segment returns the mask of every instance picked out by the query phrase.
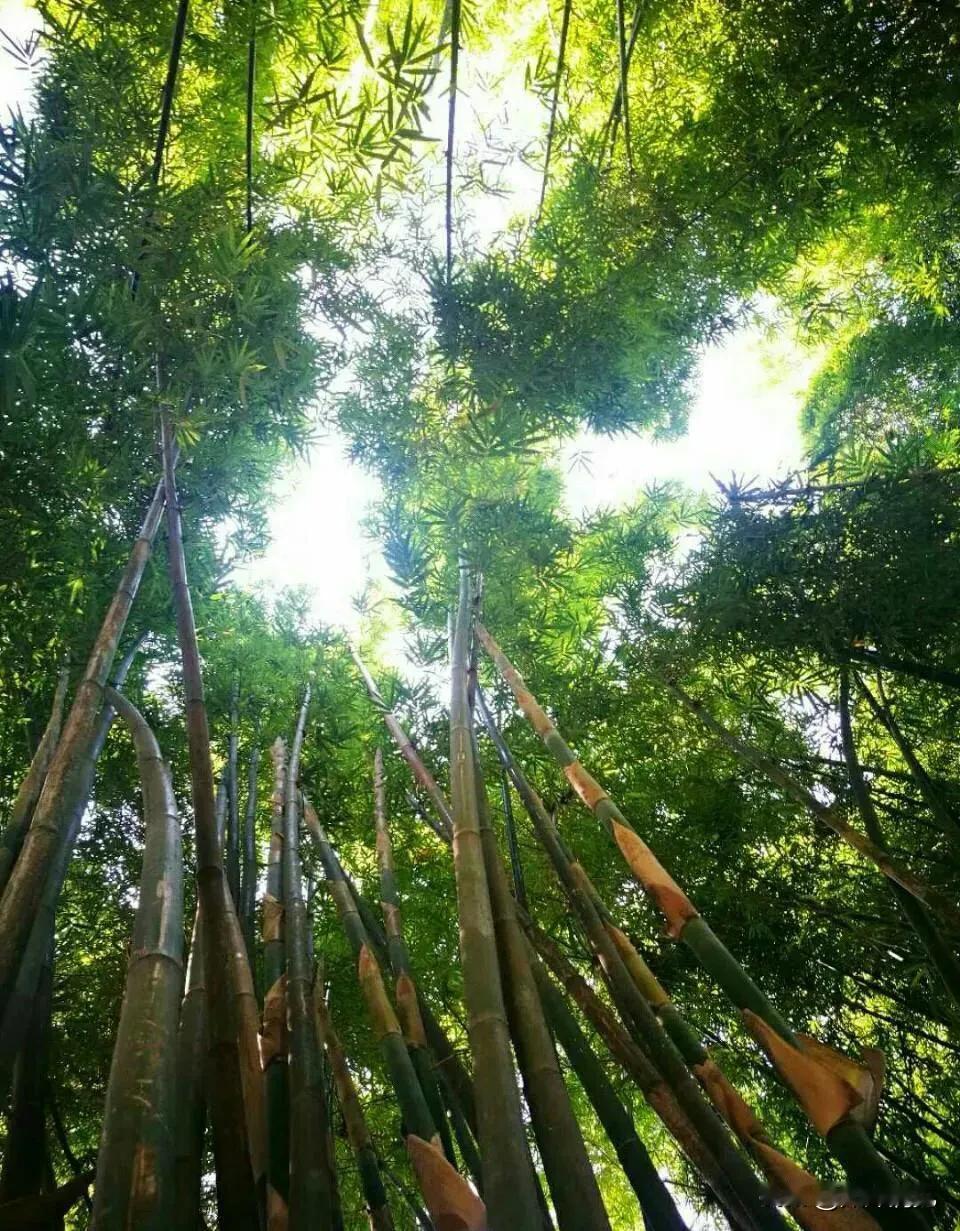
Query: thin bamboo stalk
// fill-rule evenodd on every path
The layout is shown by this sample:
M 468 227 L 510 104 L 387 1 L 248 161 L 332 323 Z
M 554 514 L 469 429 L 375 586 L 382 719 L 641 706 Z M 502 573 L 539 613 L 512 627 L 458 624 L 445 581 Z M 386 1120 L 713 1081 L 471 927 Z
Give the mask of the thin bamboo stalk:
M 98 760 L 114 717 L 114 709 L 106 701 L 97 722 L 92 744 L 82 762 L 72 809 L 66 817 L 62 839 L 56 851 L 10 996 L 0 1024 L 0 1106 L 5 1104 L 14 1061 L 27 1035 L 32 1012 L 31 1008 L 53 941 L 56 910 L 69 862 L 89 799 Z M 142 636 L 133 643 L 114 673 L 114 685 L 118 690 L 122 688 L 128 672 L 143 640 Z
M 64 706 L 70 671 L 65 667 L 59 675 L 49 720 L 14 801 L 8 822 L 0 836 L 0 896 L 7 883 L 12 868 L 18 856 L 27 832 L 61 733 Z
M 255 921 L 256 891 L 258 875 L 256 841 L 256 819 L 260 754 L 259 744 L 255 741 L 250 748 L 247 791 L 243 818 L 241 888 L 238 911 L 251 969 L 255 964 Z
M 533 1228 L 541 1223 L 534 1183 L 524 1164 L 526 1146 L 519 1094 L 514 1069 L 480 828 L 477 788 L 471 740 L 472 726 L 468 696 L 468 665 L 472 600 L 467 566 L 461 560 L 458 609 L 453 634 L 451 658 L 450 757 L 454 864 L 460 924 L 460 949 L 469 1036 L 477 1080 L 478 1137 L 483 1168 L 483 1189 L 493 1225 Z
M 202 918 L 198 902 L 195 914 L 186 978 L 186 992 L 181 1006 L 177 1045 L 177 1095 L 175 1141 L 175 1186 L 176 1190 L 174 1226 L 180 1231 L 201 1231 L 203 1225 L 201 1207 L 206 1119 L 205 1078 L 209 1046 L 207 1012 L 207 995 L 203 964 Z
M 372 1231 L 393 1231 L 394 1224 L 381 1173 L 377 1154 L 341 1042 L 334 1027 L 321 989 L 315 985 L 314 994 L 318 1033 L 325 1046 L 348 1139 L 354 1154 Z
M 240 835 L 239 812 L 238 759 L 238 683 L 235 679 L 231 692 L 230 717 L 226 779 L 227 789 L 227 815 L 225 868 L 228 883 L 235 907 L 239 909 L 240 893 Z
M 464 1231 L 479 1230 L 487 1225 L 484 1205 L 444 1157 L 426 1098 L 404 1042 L 400 1026 L 386 992 L 381 971 L 362 920 L 338 859 L 313 807 L 304 799 L 306 826 L 315 840 L 331 893 L 346 936 L 357 961 L 357 972 L 369 1019 L 400 1107 L 406 1134 L 406 1145 L 423 1197 L 434 1222 L 452 1226 L 463 1225 Z
M 283 886 L 288 1036 L 290 1137 L 289 1218 L 290 1231 L 325 1231 L 334 1227 L 333 1206 L 334 1180 L 325 1151 L 328 1118 L 313 993 L 312 969 L 308 949 L 308 922 L 302 890 L 302 875 L 299 848 L 299 810 L 298 781 L 301 753 L 311 693 L 310 686 L 306 686 L 286 767 L 284 809 L 283 856 Z
M 262 930 L 265 991 L 261 1050 L 267 1108 L 268 1136 L 268 1188 L 267 1201 L 268 1223 L 271 1227 L 285 1222 L 289 1196 L 289 1137 L 290 1125 L 287 1065 L 284 919 L 283 912 L 283 863 L 286 751 L 284 741 L 278 737 L 271 749 L 274 773 L 274 788 L 271 800 L 271 833 L 262 916 Z
M 161 414 L 164 455 L 164 486 L 168 535 L 168 561 L 181 656 L 196 843 L 196 876 L 204 920 L 204 963 L 207 982 L 210 1030 L 210 1107 L 217 1178 L 218 1209 L 221 1222 L 233 1231 L 259 1231 L 263 1217 L 248 1124 L 241 1045 L 241 1022 L 237 1006 L 236 956 L 231 921 L 230 897 L 224 871 L 221 842 L 217 830 L 208 725 L 195 623 L 187 577 L 179 506 L 173 467 L 173 427 L 168 409 Z
M 376 847 L 380 884 L 381 910 L 383 914 L 390 967 L 394 977 L 394 994 L 403 1035 L 448 1161 L 456 1167 L 456 1159 L 434 1069 L 434 1061 L 429 1051 L 409 955 L 404 937 L 400 901 L 395 874 L 387 813 L 382 751 L 378 745 L 374 759 L 374 784 Z
M 835 1054 L 829 1064 L 824 1062 L 822 1045 L 814 1053 L 811 1041 L 800 1040 L 698 913 L 695 907 L 631 826 L 619 809 L 581 764 L 488 631 L 478 624 L 476 633 L 524 713 L 586 807 L 595 814 L 612 835 L 634 876 L 665 917 L 672 935 L 684 941 L 741 1011 L 749 1028 L 773 1060 L 776 1068 L 846 1171 L 851 1183 L 883 1193 L 893 1191 L 893 1178 L 862 1125 L 850 1112 L 861 1101 L 851 1083 L 831 1066 L 844 1063 L 851 1070 L 855 1064 Z M 919 1230 L 923 1221 L 911 1211 L 903 1210 L 877 1218 L 884 1225 L 901 1224 Z M 617 954 L 615 963 L 626 972 Z
M 98 1231 L 131 1228 L 168 1228 L 172 1220 L 175 1200 L 174 1140 L 177 1034 L 183 979 L 182 953 L 183 899 L 180 829 L 171 782 L 154 735 L 137 709 L 122 695 L 110 689 L 108 698 L 127 726 L 135 744 L 141 779 L 146 834 L 131 957 L 107 1090 L 91 1227 Z
M 0 1016 L 6 1007 L 52 866 L 63 843 L 65 831 L 81 797 L 85 801 L 89 788 L 89 764 L 105 687 L 123 630 L 146 567 L 164 508 L 163 483 L 156 489 L 96 639 L 51 762 L 25 840 L 0 900 Z

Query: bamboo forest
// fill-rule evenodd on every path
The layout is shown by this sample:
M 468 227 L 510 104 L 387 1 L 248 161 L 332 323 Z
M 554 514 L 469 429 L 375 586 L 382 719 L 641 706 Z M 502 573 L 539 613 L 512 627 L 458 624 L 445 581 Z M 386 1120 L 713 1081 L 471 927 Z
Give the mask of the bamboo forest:
M 960 27 L 955 4 L 909 0 L 2 0 L 0 62 L 0 1231 L 953 1231 L 960 1222 Z

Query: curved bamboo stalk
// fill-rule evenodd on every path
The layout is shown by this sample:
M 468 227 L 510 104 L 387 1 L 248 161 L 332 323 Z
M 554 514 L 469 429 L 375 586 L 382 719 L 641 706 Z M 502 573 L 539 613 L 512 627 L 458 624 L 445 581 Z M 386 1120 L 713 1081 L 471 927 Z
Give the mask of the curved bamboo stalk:
M 31 1007 L 53 940 L 56 911 L 68 867 L 91 793 L 97 763 L 114 718 L 114 709 L 105 701 L 94 731 L 93 739 L 79 765 L 75 791 L 70 808 L 64 819 L 64 826 L 17 972 L 0 1024 L 0 1106 L 5 1103 L 14 1061 L 26 1035 L 31 1016 Z M 144 639 L 143 634 L 134 641 L 113 676 L 114 687 L 122 689 L 127 674 Z
M 34 1231 L 38 1229 L 56 1225 L 55 1220 L 63 1217 L 77 1201 L 85 1197 L 96 1173 L 92 1169 L 74 1177 L 55 1191 L 17 1200 L 0 1206 L 0 1223 L 6 1231 Z
M 796 1035 L 698 913 L 695 907 L 571 750 L 488 631 L 478 624 L 476 633 L 523 712 L 561 768 L 582 802 L 609 830 L 635 878 L 666 919 L 671 934 L 684 941 L 743 1014 L 746 1024 L 771 1058 L 776 1069 L 846 1171 L 851 1183 L 878 1193 L 892 1193 L 894 1180 L 862 1125 L 850 1113 L 860 1099 L 850 1082 Z M 903 1225 L 919 1230 L 923 1222 L 913 1211 L 903 1210 L 877 1217 L 882 1225 Z
M 468 696 L 468 666 L 472 601 L 467 565 L 461 560 L 458 607 L 451 648 L 450 757 L 454 865 L 460 924 L 460 948 L 469 1036 L 477 1080 L 478 1137 L 483 1167 L 483 1189 L 494 1226 L 537 1227 L 540 1217 L 534 1184 L 523 1163 L 526 1147 L 520 1101 L 511 1052 L 511 1041 L 504 1000 L 480 827 L 477 787 L 472 748 L 472 726 Z
M 387 995 L 377 958 L 338 859 L 312 805 L 304 797 L 304 810 L 307 827 L 315 840 L 331 893 L 346 936 L 356 958 L 358 978 L 370 1021 L 401 1110 L 408 1152 L 424 1199 L 433 1220 L 439 1226 L 462 1226 L 465 1231 L 479 1231 L 487 1225 L 484 1205 L 444 1157 L 426 1098 L 404 1042 L 399 1023 Z
M 97 731 L 97 717 L 101 709 L 103 693 L 127 619 L 143 575 L 164 509 L 163 483 L 157 487 L 95 641 L 54 754 L 24 842 L 0 900 L 0 1015 L 5 1009 L 50 871 L 78 802 L 89 792 L 89 762 Z M 176 460 L 171 453 L 171 469 Z
M 448 1161 L 456 1167 L 456 1159 L 427 1041 L 409 955 L 403 933 L 401 909 L 394 868 L 386 805 L 382 750 L 377 746 L 374 760 L 374 783 L 376 850 L 380 882 L 381 908 L 384 920 L 389 962 L 395 981 L 394 992 L 402 1033 Z
M 318 1034 L 326 1049 L 348 1138 L 356 1160 L 358 1172 L 372 1231 L 394 1231 L 394 1224 L 382 1178 L 377 1154 L 341 1042 L 334 1027 L 321 989 L 315 986 L 314 995 Z
M 299 847 L 299 800 L 297 787 L 301 753 L 311 692 L 306 686 L 286 767 L 285 784 L 283 847 L 283 881 L 289 1069 L 290 1146 L 289 1209 L 291 1231 L 325 1231 L 334 1227 L 333 1210 L 334 1181 L 324 1149 L 327 1132 L 327 1116 L 321 1056 L 313 998 L 312 971 L 308 948 L 308 922 L 302 891 L 302 877 Z
M 182 860 L 179 823 L 171 782 L 153 733 L 136 708 L 123 695 L 108 689 L 107 696 L 129 730 L 135 745 L 141 778 L 146 835 L 131 957 L 107 1090 L 91 1225 L 96 1231 L 125 1231 L 128 1227 L 168 1229 L 173 1217 L 175 1192 L 173 1143 L 175 1110 L 177 1030 L 183 977 L 182 956 L 183 937 Z
M 184 555 L 181 520 L 173 466 L 173 429 L 169 409 L 161 414 L 164 460 L 164 491 L 167 523 L 168 563 L 181 656 L 196 843 L 196 876 L 203 915 L 204 965 L 208 989 L 210 1056 L 210 1107 L 217 1175 L 218 1210 L 221 1222 L 233 1231 L 259 1231 L 262 1215 L 249 1131 L 241 1048 L 242 1026 L 237 1006 L 236 961 L 228 885 L 225 878 L 220 837 L 217 830 L 208 723 L 204 698 L 201 665 Z
M 13 804 L 9 819 L 0 838 L 0 896 L 7 883 L 12 868 L 18 856 L 27 832 L 61 733 L 64 704 L 69 680 L 69 669 L 65 667 L 59 674 L 50 716 L 43 734 Z

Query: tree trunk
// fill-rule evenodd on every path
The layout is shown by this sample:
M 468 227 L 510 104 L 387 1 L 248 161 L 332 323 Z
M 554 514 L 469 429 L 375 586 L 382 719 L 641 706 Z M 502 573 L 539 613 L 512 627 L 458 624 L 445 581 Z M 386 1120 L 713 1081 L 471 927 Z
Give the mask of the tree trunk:
M 42 737 L 14 801 L 9 819 L 0 838 L 0 897 L 8 881 L 12 868 L 20 852 L 60 736 L 65 699 L 69 680 L 69 670 L 65 667 L 59 675 L 50 716 Z
M 71 819 L 89 792 L 91 755 L 98 729 L 97 718 L 102 705 L 103 693 L 128 616 L 144 572 L 164 509 L 163 484 L 156 490 L 93 647 L 50 766 L 25 839 L 0 901 L 0 1015 L 4 1013 L 52 866 Z M 171 471 L 175 461 L 171 454 Z
M 236 1003 L 235 959 L 228 888 L 224 872 L 221 844 L 217 830 L 208 725 L 195 625 L 187 578 L 179 508 L 173 468 L 173 441 L 170 411 L 162 413 L 164 453 L 164 485 L 168 535 L 168 559 L 182 664 L 197 857 L 197 882 L 203 917 L 204 965 L 208 991 L 210 1054 L 209 1098 L 217 1178 L 218 1207 L 221 1224 L 233 1231 L 258 1231 L 263 1221 L 246 1115 L 240 1044 L 241 1025 Z
M 450 718 L 450 766 L 453 824 L 453 852 L 460 924 L 460 948 L 470 1043 L 474 1061 L 480 1153 L 483 1166 L 483 1191 L 493 1226 L 516 1226 L 524 1231 L 541 1226 L 541 1218 L 533 1180 L 525 1165 L 526 1145 L 519 1094 L 516 1083 L 479 822 L 467 687 L 471 603 L 469 577 L 465 564 L 461 563 L 458 609 L 452 648 Z
M 175 1197 L 174 1155 L 177 1031 L 183 978 L 182 957 L 183 936 L 182 861 L 179 822 L 170 777 L 153 734 L 136 708 L 119 693 L 108 691 L 109 700 L 128 727 L 136 748 L 142 787 L 146 834 L 131 957 L 107 1090 L 91 1225 L 94 1231 L 125 1231 L 130 1227 L 165 1229 L 172 1223 Z

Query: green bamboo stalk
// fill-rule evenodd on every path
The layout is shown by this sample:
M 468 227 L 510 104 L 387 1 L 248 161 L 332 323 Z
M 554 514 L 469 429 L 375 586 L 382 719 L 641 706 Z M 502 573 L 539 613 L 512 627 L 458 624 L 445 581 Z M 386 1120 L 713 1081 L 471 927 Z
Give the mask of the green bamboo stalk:
M 477 624 L 477 634 L 524 713 L 584 803 L 610 831 L 634 875 L 666 919 L 672 934 L 684 941 L 745 1016 L 748 1024 L 770 1055 L 773 1047 L 781 1059 L 799 1052 L 798 1042 L 788 1025 L 704 921 L 678 885 L 628 823 L 622 813 L 580 763 L 487 630 Z M 840 1111 L 831 1124 L 812 1105 L 819 1096 L 806 1085 L 802 1088 L 788 1084 L 807 1113 L 811 1116 L 853 1184 L 879 1193 L 892 1192 L 893 1178 L 861 1123 Z M 883 1210 L 877 1220 L 885 1226 L 923 1227 L 923 1220 L 912 1210 Z M 711 717 L 711 729 L 717 728 L 734 741 Z M 776 766 L 772 767 L 786 782 L 790 779 Z M 790 1051 L 785 1053 L 777 1039 L 783 1040 Z M 687 697 L 698 714 L 703 709 Z M 679 696 L 676 686 L 668 682 L 669 689 Z
M 949 943 L 941 934 L 925 908 L 895 881 L 889 881 L 890 889 L 901 912 L 920 943 L 932 968 L 940 978 L 956 1009 L 960 1009 L 960 965 Z M 880 822 L 858 756 L 852 728 L 849 670 L 842 669 L 840 675 L 839 704 L 841 741 L 852 793 L 869 838 L 878 848 L 885 850 L 886 846 Z
M 318 1034 L 325 1047 L 348 1137 L 356 1161 L 361 1187 L 367 1207 L 372 1231 L 394 1231 L 394 1224 L 381 1173 L 377 1154 L 339 1036 L 334 1027 L 321 989 L 315 985 L 314 994 Z
M 49 720 L 13 804 L 9 819 L 0 838 L 0 895 L 2 895 L 25 838 L 61 733 L 64 705 L 69 679 L 69 669 L 65 667 L 59 675 Z
M 98 727 L 97 720 L 117 648 L 149 558 L 164 509 L 163 483 L 156 489 L 96 639 L 52 759 L 23 845 L 0 899 L 0 1017 L 5 1010 L 47 881 L 72 815 L 89 791 L 89 762 Z
M 387 995 L 377 958 L 338 859 L 313 807 L 304 797 L 304 811 L 307 827 L 316 843 L 330 891 L 347 938 L 357 962 L 357 972 L 369 1019 L 401 1110 L 407 1146 L 423 1197 L 434 1221 L 443 1227 L 452 1216 L 462 1220 L 448 1224 L 478 1231 L 487 1224 L 485 1207 L 445 1158 L 422 1087 L 404 1042 L 399 1023 Z
M 242 847 L 241 887 L 238 911 L 248 956 L 252 969 L 255 964 L 255 922 L 256 892 L 258 873 L 256 843 L 256 818 L 260 753 L 259 743 L 255 742 L 251 745 L 248 769 L 248 782 L 243 821 Z
M 177 1045 L 177 1096 L 175 1142 L 175 1227 L 180 1231 L 202 1231 L 201 1207 L 206 1111 L 205 1080 L 208 1049 L 207 995 L 203 964 L 202 918 L 198 904 L 195 914 L 186 977 L 186 992 L 181 1006 Z
M 662 1033 L 653 1010 L 625 964 L 586 886 L 585 877 L 577 877 L 578 865 L 573 862 L 541 800 L 517 766 L 481 694 L 478 699 L 487 730 L 527 812 L 598 958 L 625 1026 L 665 1080 L 701 1139 L 700 1156 L 712 1159 L 704 1176 L 734 1220 L 758 1218 L 767 1224 L 768 1215 L 776 1220 L 778 1215 L 766 1209 L 757 1181 L 685 1070 L 684 1060 L 673 1041 Z
M 386 804 L 382 751 L 378 745 L 374 760 L 374 784 L 376 847 L 380 884 L 381 905 L 384 921 L 390 967 L 395 980 L 394 993 L 403 1036 L 447 1158 L 456 1167 L 456 1159 L 427 1041 L 409 955 L 403 933 L 401 908 L 394 867 Z
M 97 763 L 114 718 L 113 708 L 106 701 L 96 725 L 93 741 L 80 765 L 76 790 L 71 809 L 65 818 L 63 834 L 52 864 L 0 1026 L 0 1106 L 5 1104 L 14 1062 L 27 1034 L 32 1012 L 31 1007 L 53 941 L 56 909 L 71 857 L 91 792 Z M 122 688 L 128 672 L 144 638 L 135 640 L 114 673 L 114 685 L 118 690 Z
M 271 831 L 262 919 L 262 929 L 265 994 L 263 1036 L 271 1045 L 263 1050 L 263 1063 L 268 1125 L 268 1220 L 271 1224 L 286 1211 L 289 1197 L 289 1137 L 290 1125 L 286 1043 L 285 952 L 283 906 L 283 837 L 286 751 L 283 740 L 278 737 L 271 749 L 274 773 L 274 788 L 271 801 Z
M 709 713 L 702 702 L 692 697 L 673 681 L 657 677 L 660 683 L 707 727 L 728 748 L 765 775 L 789 795 L 805 806 L 818 821 L 837 835 L 845 844 L 865 857 L 886 877 L 956 928 L 960 929 L 960 909 L 937 890 L 889 857 L 885 850 L 862 834 L 842 818 L 835 806 L 824 804 L 795 778 L 759 749 L 738 737 Z
M 224 871 L 221 842 L 217 830 L 208 723 L 204 697 L 201 665 L 184 555 L 181 520 L 173 466 L 174 453 L 173 430 L 169 409 L 161 414 L 164 461 L 164 487 L 167 524 L 168 563 L 181 656 L 196 843 L 196 877 L 203 914 L 204 964 L 208 989 L 210 1056 L 209 1098 L 217 1178 L 218 1209 L 221 1223 L 233 1231 L 259 1231 L 264 1216 L 254 1168 L 255 1147 L 250 1140 L 243 1073 L 242 1026 L 237 1003 L 236 962 L 229 893 Z
M 541 962 L 537 959 L 532 964 L 543 1004 L 551 1026 L 583 1088 L 614 1150 L 640 1205 L 647 1231 L 686 1231 L 685 1223 L 638 1134 L 632 1118 L 620 1099 L 564 996 L 548 976 Z
M 534 1183 L 525 1165 L 526 1142 L 513 1062 L 478 814 L 478 797 L 471 742 L 472 727 L 467 687 L 471 602 L 469 573 L 461 561 L 458 610 L 454 628 L 451 659 L 450 756 L 454 864 L 460 924 L 460 948 L 470 1043 L 477 1080 L 478 1137 L 483 1167 L 483 1191 L 494 1227 L 514 1225 L 527 1231 L 540 1225 L 541 1219 Z
M 230 722 L 226 776 L 227 790 L 227 812 L 225 865 L 227 880 L 235 906 L 239 909 L 240 893 L 240 844 L 238 768 L 238 682 L 235 678 L 231 691 Z
M 7 1117 L 7 1129 L 0 1180 L 0 1205 L 39 1194 L 43 1190 L 48 1156 L 45 1129 L 47 1104 L 49 1095 L 49 1067 L 53 978 L 53 944 L 51 939 L 34 1000 L 28 1029 L 29 1041 L 22 1049 L 17 1059 L 11 1105 Z
M 153 733 L 136 708 L 120 694 L 109 689 L 107 697 L 128 728 L 136 748 L 142 787 L 146 834 L 131 957 L 107 1090 L 91 1227 L 96 1230 L 169 1227 L 173 1217 L 175 1193 L 174 1154 L 177 1031 L 183 976 L 182 958 L 183 892 L 179 820 L 169 775 Z
M 333 1228 L 333 1182 L 324 1148 L 327 1130 L 327 1112 L 313 994 L 312 968 L 308 952 L 308 923 L 302 889 L 302 875 L 299 848 L 299 812 L 298 779 L 301 753 L 311 693 L 310 686 L 306 687 L 286 768 L 285 785 L 283 847 L 283 880 L 289 1068 L 289 1102 L 290 1122 L 289 1231 L 325 1231 Z
M 894 716 L 880 684 L 882 704 L 859 677 L 858 684 L 874 715 L 891 736 L 921 794 L 931 814 L 947 838 L 956 848 L 960 849 L 960 824 L 920 761 Z
M 490 819 L 483 774 L 471 725 L 471 745 L 477 794 L 479 823 L 509 1021 L 535 1135 L 560 1231 L 609 1231 L 610 1224 L 578 1124 L 571 1105 L 544 1013 Z
M 436 781 L 419 756 L 411 740 L 394 714 L 389 710 L 370 673 L 360 658 L 356 649 L 351 648 L 352 656 L 372 701 L 378 710 L 399 751 L 410 768 L 414 776 L 430 799 L 445 829 L 453 833 L 453 817 L 448 803 Z

